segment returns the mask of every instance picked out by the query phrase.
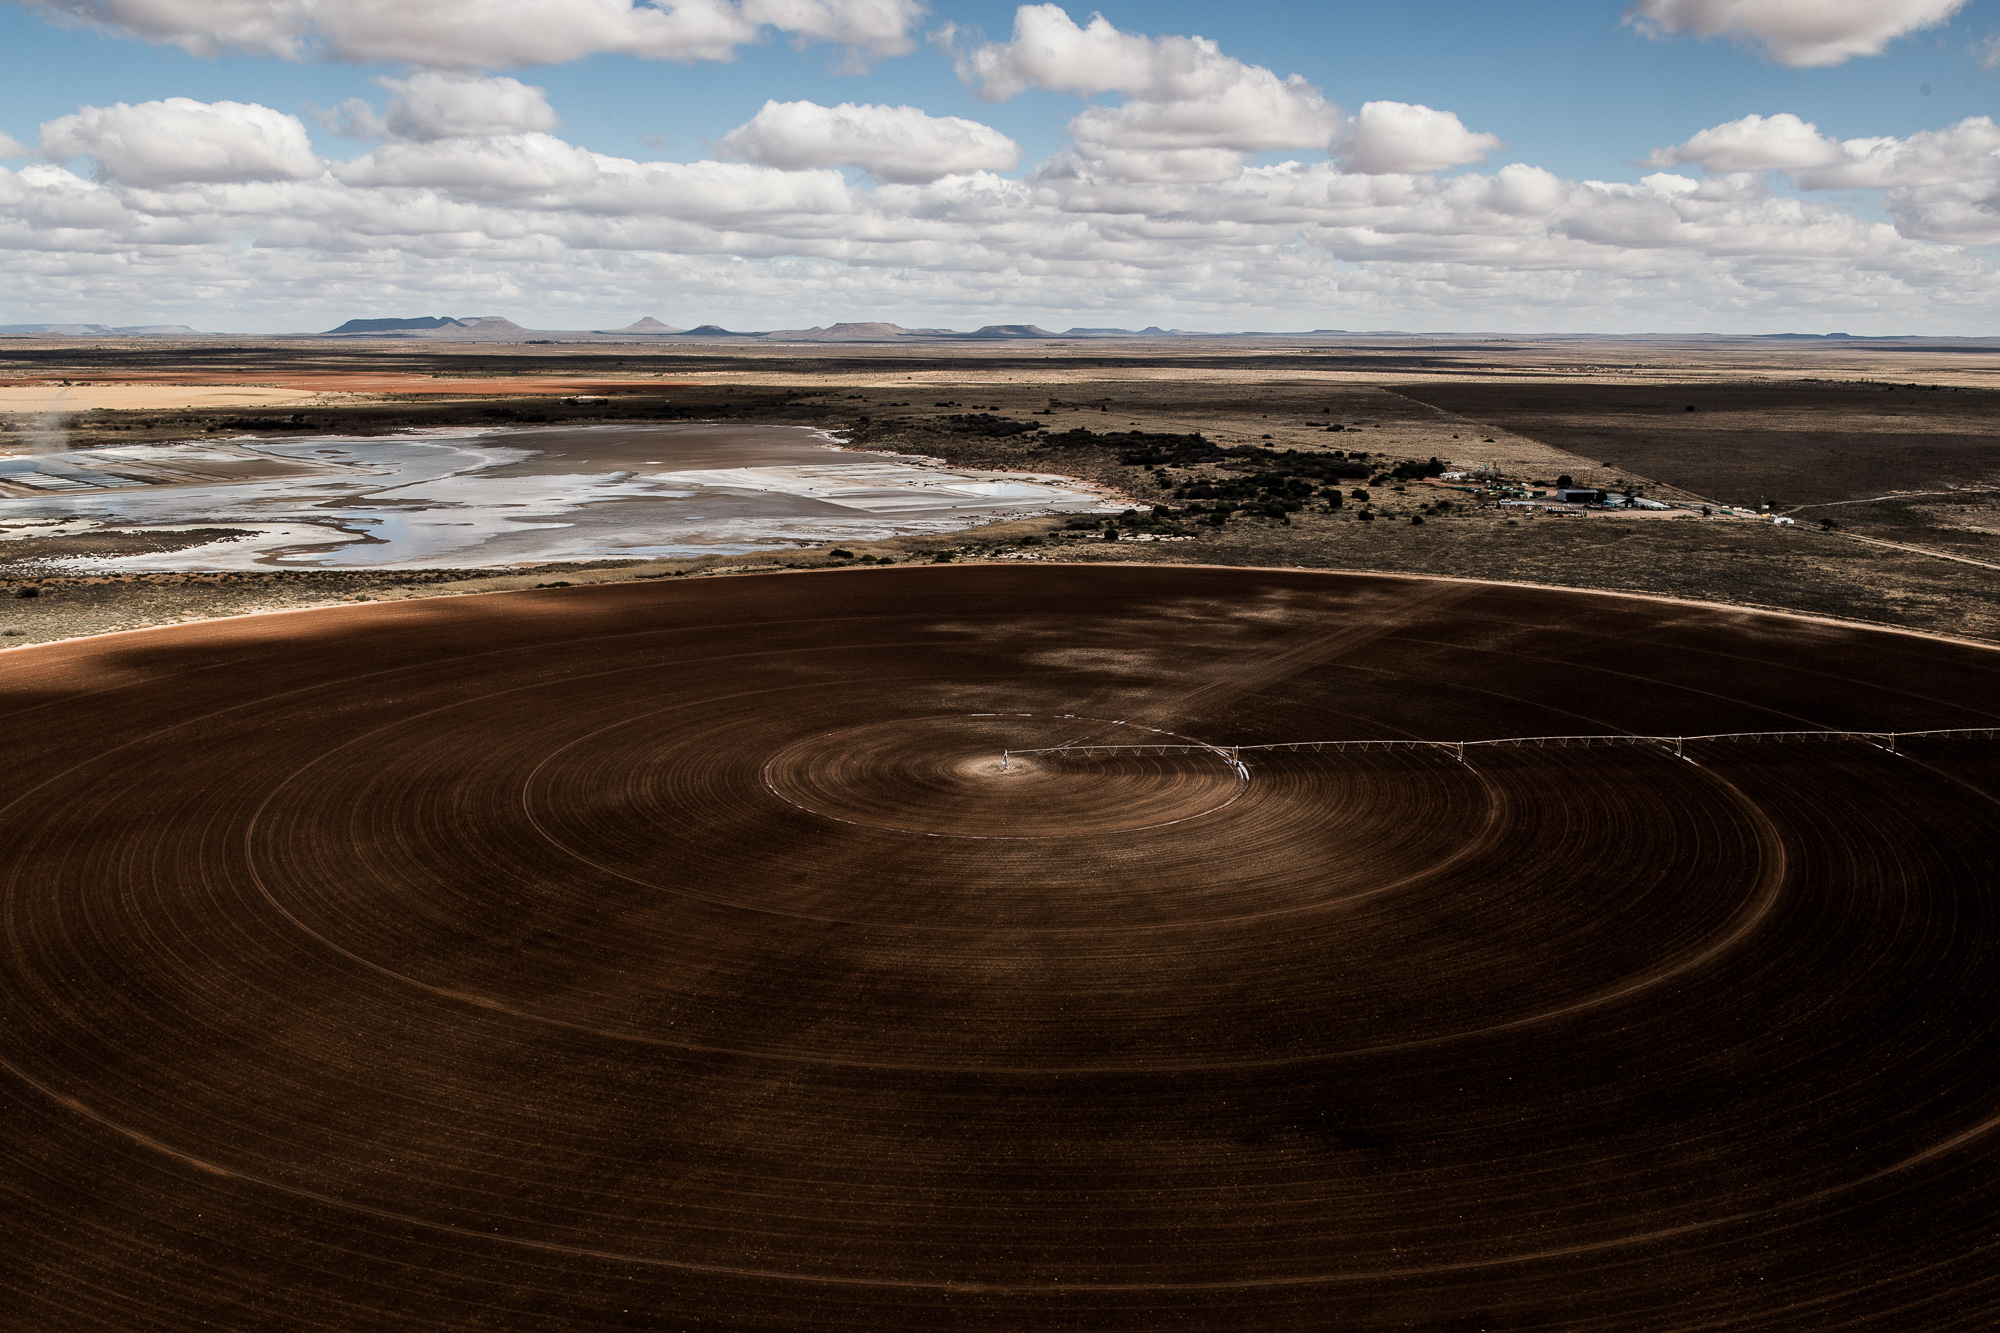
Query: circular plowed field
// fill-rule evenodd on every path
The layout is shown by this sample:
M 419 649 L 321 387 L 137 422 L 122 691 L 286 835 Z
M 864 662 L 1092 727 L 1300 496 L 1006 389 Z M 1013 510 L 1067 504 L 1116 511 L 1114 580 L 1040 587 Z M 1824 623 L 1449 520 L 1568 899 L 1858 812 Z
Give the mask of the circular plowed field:
M 1708 607 L 1467 583 L 1214 569 L 957 567 L 617 585 L 264 616 L 0 655 L 7 744 L 0 1026 L 0 1328 L 29 1330 L 1134 1329 L 1991 1329 L 2000 1300 L 2000 740 L 1655 747 L 1288 753 L 1069 756 L 1000 754 L 1083 741 L 1246 745 L 1283 740 L 1976 727 L 2000 721 L 2000 653 L 1962 644 Z

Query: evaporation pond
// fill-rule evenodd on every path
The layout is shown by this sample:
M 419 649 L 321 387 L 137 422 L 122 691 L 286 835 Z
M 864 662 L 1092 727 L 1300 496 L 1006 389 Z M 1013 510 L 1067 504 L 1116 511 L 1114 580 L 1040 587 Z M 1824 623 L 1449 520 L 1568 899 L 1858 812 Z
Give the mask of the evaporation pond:
M 0 459 L 0 564 L 8 539 L 63 538 L 63 553 L 34 562 L 49 572 L 382 567 L 467 567 L 729 553 L 937 532 L 1007 517 L 1116 508 L 1073 478 L 952 468 L 929 459 L 847 450 L 817 428 L 771 425 L 649 424 L 441 431 L 382 437 L 243 437 L 23 455 Z M 116 551 L 90 552 L 91 533 L 159 533 L 162 550 L 132 554 L 129 538 Z M 195 529 L 229 529 L 231 536 L 167 540 Z

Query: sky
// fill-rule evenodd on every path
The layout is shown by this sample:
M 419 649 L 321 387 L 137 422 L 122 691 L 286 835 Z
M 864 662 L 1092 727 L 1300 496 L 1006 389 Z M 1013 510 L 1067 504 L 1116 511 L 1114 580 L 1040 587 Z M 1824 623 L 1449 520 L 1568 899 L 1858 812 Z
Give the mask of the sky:
M 2000 335 L 2000 0 L 1457 0 L 1019 5 L 900 0 L 0 0 L 0 323 L 89 322 L 271 333 L 325 329 L 355 316 L 502 315 L 536 328 L 617 328 L 646 315 L 680 327 L 799 328 L 853 319 L 969 329 L 986 324 L 1191 329 Z

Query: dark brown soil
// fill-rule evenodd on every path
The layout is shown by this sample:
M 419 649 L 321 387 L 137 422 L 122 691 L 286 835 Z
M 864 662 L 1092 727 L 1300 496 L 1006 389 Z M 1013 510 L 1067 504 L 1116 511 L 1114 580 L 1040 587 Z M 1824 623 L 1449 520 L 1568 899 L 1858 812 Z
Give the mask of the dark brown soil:
M 1897 491 L 1927 491 L 1962 486 L 1985 487 L 2000 481 L 2000 395 L 1998 391 L 1871 384 L 1500 385 L 1437 383 L 1399 386 L 1399 393 L 1723 502 L 1753 505 L 1770 500 L 1789 507 L 1852 500 Z
M 1524 519 L 1511 524 L 1491 513 L 1430 520 L 1419 529 L 1395 518 L 1370 524 L 1318 515 L 1299 518 L 1288 528 L 1265 522 L 1234 523 L 1223 533 L 1188 544 L 1074 542 L 1063 558 L 1155 562 L 1197 561 L 1248 566 L 1378 570 L 1609 589 L 1763 607 L 2000 640 L 2000 572 L 1848 540 L 1842 534 L 1748 523 L 1704 523 L 1698 520 Z
M 1694 746 L 1689 763 L 1658 747 L 1254 756 L 1247 783 L 1211 754 L 995 762 L 1000 747 L 1180 734 L 1211 741 L 1996 726 L 2000 656 L 1988 649 L 1739 611 L 1425 580 L 1191 569 L 978 566 L 639 583 L 310 612 L 37 648 L 0 657 L 10 772 L 0 1035 L 0 1327 L 23 1330 L 904 1330 L 1975 1330 L 2000 1319 L 1990 1248 L 2000 1188 L 1995 874 L 1996 741 Z

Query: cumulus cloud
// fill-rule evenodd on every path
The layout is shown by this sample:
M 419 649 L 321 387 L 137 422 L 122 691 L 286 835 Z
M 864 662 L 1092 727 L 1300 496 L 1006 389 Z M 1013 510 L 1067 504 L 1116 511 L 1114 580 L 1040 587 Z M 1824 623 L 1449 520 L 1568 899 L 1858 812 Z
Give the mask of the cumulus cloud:
M 1838 65 L 1854 57 L 1879 55 L 1891 41 L 1913 31 L 1943 23 L 1963 8 L 1968 0 L 1639 0 L 1628 9 L 1625 21 L 1651 36 L 1691 33 L 1704 38 L 1725 37 L 1742 43 L 1760 45 L 1776 62 L 1795 67 L 1824 67 Z
M 311 24 L 307 0 L 120 0 L 21 0 L 52 19 L 175 45 L 199 55 L 212 56 L 227 48 L 291 59 L 302 58 Z
M 558 120 L 543 90 L 506 77 L 475 77 L 437 72 L 422 72 L 406 79 L 380 80 L 394 95 L 383 124 L 388 135 L 404 140 L 425 141 L 459 137 L 544 132 L 556 128 Z
M 58 162 L 85 155 L 97 160 L 101 176 L 128 186 L 155 187 L 179 184 L 294 180 L 316 176 L 323 169 L 298 118 L 260 105 L 225 101 L 206 103 L 179 97 L 139 104 L 81 108 L 77 113 L 43 124 L 41 139 L 43 154 Z
M 1903 138 L 1885 137 L 1850 139 L 1840 144 L 1844 160 L 1815 170 L 1794 172 L 1793 181 L 1804 189 L 1857 189 L 1957 185 L 1989 188 L 2000 181 L 2000 129 L 1990 116 L 1971 117 L 1940 130 L 1919 132 Z M 1988 202 L 2000 209 L 2000 198 Z
M 1659 171 L 1633 184 L 1570 180 L 1526 163 L 1443 176 L 1502 146 L 1441 109 L 1373 101 L 1347 120 L 1306 83 L 1236 61 L 1199 39 L 1137 37 L 1035 5 L 1021 11 L 1013 41 L 967 55 L 968 76 L 996 95 L 1016 85 L 1118 94 L 1072 120 L 1073 146 L 1020 181 L 996 175 L 1019 151 L 989 126 L 900 107 L 770 102 L 721 146 L 749 161 L 645 162 L 589 151 L 558 136 L 540 91 L 514 81 L 432 71 L 394 80 L 371 147 L 343 161 L 319 163 L 296 119 L 265 107 L 182 100 L 83 110 L 43 126 L 43 162 L 0 174 L 0 300 L 24 318 L 125 318 L 116 307 L 228 299 L 233 319 L 268 310 L 267 327 L 299 328 L 302 309 L 408 300 L 432 308 L 510 308 L 532 320 L 568 308 L 579 326 L 641 299 L 664 318 L 746 324 L 906 313 L 925 324 L 1075 317 L 1073 323 L 1157 322 L 1209 327 L 1454 326 L 1558 320 L 1572 327 L 1717 328 L 1765 323 L 1983 329 L 2000 294 L 2000 272 L 1976 247 L 2000 243 L 2000 128 L 1983 116 L 1911 136 L 1835 141 L 1793 115 L 1760 115 L 1709 128 L 1653 156 Z M 1876 190 L 1883 214 L 1859 215 L 1811 190 Z M 1251 166 L 1248 155 L 1264 147 L 1305 149 L 1311 156 Z M 840 166 L 865 167 L 874 184 L 849 179 Z M 1775 193 L 1773 170 L 1805 195 Z M 95 174 L 58 164 L 91 156 Z
M 0 131 L 0 159 L 17 158 L 31 156 L 30 150 L 6 133 Z
M 1223 148 L 1245 151 L 1272 149 L 1325 149 L 1339 118 L 1338 110 L 1298 78 L 1281 82 L 1267 70 L 1246 66 L 1242 74 L 1209 94 L 1182 99 L 1129 97 L 1120 107 L 1091 106 L 1071 121 L 1071 133 L 1080 141 L 1122 148 Z
M 1178 36 L 1154 37 L 1120 31 L 1100 14 L 1080 28 L 1058 4 L 1046 3 L 1018 7 L 1011 41 L 985 44 L 960 59 L 960 76 L 986 100 L 1003 101 L 1031 88 L 1095 95 L 1115 91 L 1158 101 L 1186 100 L 1221 92 L 1255 68 L 1222 54 L 1217 44 L 1207 38 Z
M 1202 37 L 1152 37 L 1119 31 L 1099 14 L 1081 28 L 1055 3 L 1019 7 L 1011 41 L 985 44 L 959 60 L 960 75 L 983 100 L 1004 101 L 1032 87 L 1091 96 L 1114 91 L 1126 96 L 1124 108 L 1093 108 L 1101 112 L 1130 112 L 1118 120 L 1129 146 L 1140 146 L 1137 136 L 1149 136 L 1146 146 L 1227 147 L 1245 149 L 1325 147 L 1339 115 L 1310 84 L 1296 74 L 1282 80 L 1270 70 L 1223 55 L 1217 43 Z
M 784 102 L 769 100 L 750 121 L 726 134 L 717 144 L 720 154 L 786 170 L 843 166 L 862 168 L 883 181 L 923 184 L 950 175 L 984 170 L 1009 171 L 1020 163 L 1020 148 L 1009 138 L 984 124 L 956 117 L 934 117 L 912 106 L 841 104 L 830 108 L 808 101 Z
M 1367 174 L 1438 171 L 1483 160 L 1490 153 L 1507 147 L 1496 135 L 1469 131 L 1455 114 L 1421 105 L 1389 101 L 1372 101 L 1364 104 L 1341 132 L 1336 147 L 1337 154 L 1350 169 Z
M 926 11 L 922 0 L 576 0 L 198 0 L 23 0 L 51 17 L 210 55 L 230 49 L 300 61 L 316 53 L 357 62 L 395 61 L 444 69 L 496 68 L 564 63 L 602 52 L 672 60 L 727 60 L 767 29 L 844 46 L 857 57 L 901 54 L 914 48 L 910 31 Z
M 1952 247 L 1913 241 L 1894 226 L 1798 199 L 1768 197 L 1736 174 L 1710 183 L 1666 172 L 1634 185 L 1575 182 L 1517 164 L 1487 175 L 1356 174 L 1328 161 L 1253 167 L 1224 182 L 1138 182 L 1089 177 L 1018 182 L 980 173 L 862 190 L 830 170 L 786 171 L 750 163 L 635 163 L 520 137 L 388 145 L 317 179 L 145 191 L 43 165 L 0 175 L 0 298 L 27 314 L 136 301 L 160 308 L 165 286 L 242 293 L 237 309 L 269 307 L 275 327 L 298 327 L 300 303 L 374 306 L 394 297 L 437 304 L 589 309 L 578 324 L 641 299 L 667 317 L 764 321 L 930 310 L 923 323 L 995 322 L 1051 311 L 1151 310 L 1224 327 L 1418 321 L 1431 327 L 1555 317 L 1575 326 L 1688 327 L 1807 317 L 1983 322 L 2000 288 L 1992 267 Z
M 1699 132 L 1681 145 L 1655 151 L 1649 160 L 1656 165 L 1692 164 L 1717 173 L 1773 170 L 1787 173 L 1795 187 L 1811 190 L 1895 188 L 1944 185 L 1968 185 L 2000 179 L 2000 129 L 1989 116 L 1972 117 L 1940 130 L 1919 132 L 1905 138 L 1879 137 L 1836 141 L 1820 133 L 1817 126 L 1786 112 L 1768 117 L 1753 115 Z
M 1833 140 L 1795 116 L 1783 113 L 1769 117 L 1752 116 L 1699 132 L 1682 145 L 1656 151 L 1650 160 L 1660 165 L 1693 164 L 1715 173 L 1777 171 L 1799 190 L 1878 190 L 1901 236 L 1970 246 L 2000 243 L 2000 127 L 1989 116 L 1971 117 L 1945 128 L 1908 135 Z
M 1919 132 L 1902 138 L 1888 136 L 1840 141 L 1838 161 L 1788 171 L 1792 185 L 1803 190 L 1878 190 L 1899 234 L 1916 239 L 1975 246 L 2000 244 L 2000 126 L 1989 117 L 1971 117 L 1940 130 Z
M 1056 4 L 1020 6 L 1010 41 L 984 44 L 959 59 L 959 74 L 983 100 L 1005 100 L 1031 87 L 1091 96 L 1113 91 L 1122 94 L 1121 105 L 1088 107 L 1069 124 L 1079 165 L 1137 180 L 1223 180 L 1240 169 L 1248 154 L 1264 150 L 1325 149 L 1340 125 L 1341 111 L 1299 75 L 1281 78 L 1272 71 L 1228 57 L 1214 41 L 1198 37 L 1153 37 L 1120 31 L 1099 15 L 1080 27 Z
M 840 45 L 856 55 L 904 55 L 916 46 L 910 31 L 929 10 L 923 0 L 743 0 L 742 11 L 747 19 L 799 37 Z
M 1654 166 L 1697 165 L 1714 172 L 1789 170 L 1827 165 L 1845 160 L 1841 145 L 1821 134 L 1816 126 L 1791 113 L 1780 113 L 1767 117 L 1755 114 L 1698 132 L 1681 145 L 1654 151 L 1647 160 Z
M 1894 312 L 1898 323 L 1948 310 L 1981 322 L 2000 292 L 1994 267 L 1941 239 L 1992 235 L 1991 178 L 1889 189 L 1893 223 L 1858 217 L 1833 205 L 1771 195 L 1754 172 L 1701 177 L 1664 171 L 1633 184 L 1570 181 L 1528 164 L 1446 177 L 1425 172 L 1359 173 L 1334 160 L 1280 162 L 1205 181 L 1049 169 L 1021 182 L 978 171 L 864 189 L 826 167 L 717 162 L 655 163 L 591 153 L 544 131 L 387 142 L 310 177 L 186 180 L 105 173 L 96 182 L 51 164 L 0 173 L 0 297 L 27 311 L 62 284 L 112 300 L 126 265 L 143 261 L 154 307 L 163 281 L 205 291 L 253 289 L 260 300 L 435 298 L 476 291 L 488 306 L 517 286 L 551 301 L 628 304 L 638 293 L 711 303 L 687 316 L 741 318 L 747 306 L 789 321 L 816 292 L 853 310 L 933 308 L 931 323 L 957 321 L 952 311 L 1092 310 L 1121 296 L 1229 325 L 1432 318 L 1440 322 L 1528 318 L 1544 307 L 1573 322 L 1660 327 L 1680 311 L 1686 326 L 1716 327 L 1721 311 L 1798 321 L 1809 311 Z M 1845 167 L 1873 166 L 1879 180 L 1916 181 L 1971 162 L 2000 131 L 1978 120 L 1921 139 L 1849 142 Z
M 542 89 L 505 77 L 490 77 L 426 70 L 406 79 L 382 78 L 375 80 L 393 94 L 384 115 L 363 98 L 351 98 L 337 108 L 320 116 L 322 123 L 343 137 L 423 142 L 452 138 L 540 132 L 554 129 L 559 122 Z
M 334 169 L 335 176 L 345 184 L 361 187 L 420 187 L 471 199 L 514 199 L 575 191 L 594 183 L 598 171 L 592 154 L 547 134 L 531 134 L 386 145 Z

